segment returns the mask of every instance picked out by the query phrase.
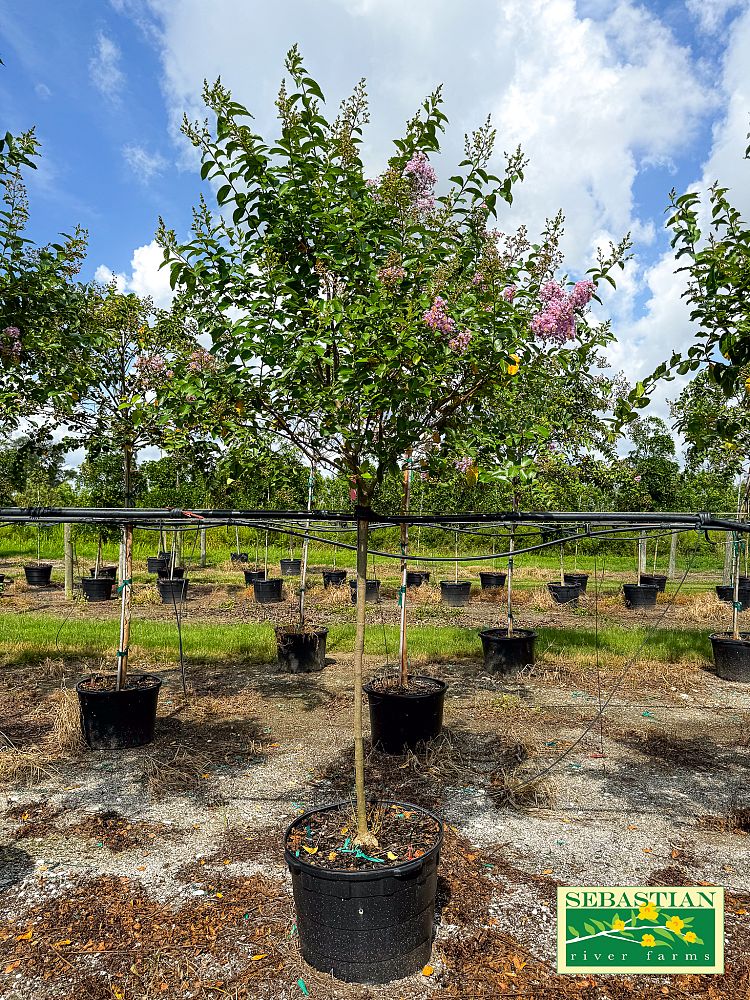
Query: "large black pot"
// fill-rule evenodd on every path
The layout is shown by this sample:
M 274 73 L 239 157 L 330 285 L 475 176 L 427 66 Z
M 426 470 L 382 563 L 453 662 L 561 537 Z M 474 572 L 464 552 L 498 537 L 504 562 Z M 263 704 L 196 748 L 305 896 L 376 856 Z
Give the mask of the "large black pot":
M 247 563 L 249 559 L 248 553 L 244 552 L 232 552 L 230 555 L 230 561 L 233 563 Z
M 266 579 L 265 570 L 244 570 L 245 585 L 249 586 L 253 585 L 257 581 L 261 581 Z
M 464 607 L 468 603 L 471 589 L 471 581 L 440 581 L 441 594 L 441 598 L 444 603 L 453 607 Z
M 750 576 L 739 575 L 738 579 L 739 581 L 739 585 L 740 589 L 750 589 Z
M 328 588 L 342 585 L 346 582 L 347 576 L 347 570 L 337 570 L 323 571 L 322 575 L 323 579 L 324 588 Z
M 83 737 L 90 748 L 96 750 L 119 749 L 143 746 L 153 741 L 159 691 L 163 680 L 159 676 L 143 674 L 132 678 L 135 682 L 145 677 L 149 683 L 147 687 L 127 689 L 121 691 L 107 690 L 98 691 L 81 689 L 89 678 L 85 678 L 76 685 L 79 700 L 80 718 Z
M 328 634 L 328 628 L 321 628 L 315 631 L 297 632 L 280 629 L 276 629 L 276 637 L 279 668 L 283 672 L 298 673 L 319 672 L 325 667 L 326 642 Z
M 291 558 L 289 559 L 280 559 L 281 576 L 298 576 L 301 574 L 302 560 Z
M 157 556 L 149 556 L 147 559 L 147 572 L 150 574 L 157 574 L 167 568 L 168 564 L 168 560 Z
M 171 552 L 163 550 L 160 550 L 158 554 L 158 558 L 168 562 L 171 561 Z
M 648 608 L 652 608 L 656 606 L 656 601 L 658 592 L 658 587 L 654 585 L 623 584 L 624 599 L 626 607 L 633 609 Z
M 98 574 L 96 574 L 96 568 L 91 568 L 89 572 L 91 577 L 106 578 L 113 580 L 116 580 L 117 571 L 117 567 L 101 566 L 99 568 Z
M 709 636 L 712 644 L 714 660 L 717 676 L 725 680 L 744 683 L 750 683 L 750 633 L 740 633 L 740 639 L 734 639 L 731 633 L 716 633 Z
M 724 602 L 732 604 L 734 600 L 734 586 L 716 585 L 716 591 L 717 597 Z M 746 589 L 741 587 L 738 592 L 738 600 L 741 606 L 739 610 L 746 611 L 750 606 L 750 589 Z
M 163 580 L 168 580 L 171 578 L 176 580 L 184 578 L 184 567 L 178 567 L 176 566 L 172 569 L 168 564 L 164 569 L 160 569 L 157 574 L 160 581 Z
M 368 698 L 373 746 L 388 754 L 402 754 L 407 749 L 415 749 L 417 745 L 435 739 L 442 731 L 444 701 L 447 685 L 444 681 L 419 675 L 410 676 L 410 680 L 425 680 L 431 682 L 431 690 L 392 691 L 378 686 L 375 680 L 363 686 Z
M 577 607 L 580 594 L 580 587 L 576 584 L 572 585 L 555 583 L 548 583 L 547 588 L 554 601 L 559 604 Z
M 505 572 L 485 571 L 480 571 L 481 590 L 502 589 L 505 585 L 507 575 Z
M 47 586 L 50 584 L 51 574 L 53 568 L 51 564 L 33 564 L 24 566 L 24 570 L 26 581 L 29 586 Z
M 187 600 L 188 582 L 188 578 L 164 579 L 160 578 L 157 585 L 161 596 L 162 603 L 166 604 L 170 604 Z
M 112 596 L 112 592 L 115 581 L 109 577 L 85 577 L 81 579 L 82 591 L 85 599 L 90 602 L 101 602 L 110 600 Z
M 423 969 L 431 955 L 437 885 L 437 869 L 442 841 L 442 821 L 427 810 L 410 804 L 389 802 L 433 816 L 440 824 L 436 845 L 418 859 L 389 866 L 381 865 L 374 870 L 350 872 L 317 868 L 285 849 L 285 860 L 291 873 L 301 951 L 305 961 L 313 967 L 344 981 L 366 984 L 381 984 L 406 977 Z M 324 810 L 311 810 L 295 819 L 286 832 L 285 843 L 293 829 L 308 825 L 310 815 Z M 348 801 L 325 808 L 330 809 L 350 808 Z
M 379 598 L 380 579 L 369 579 L 366 581 L 365 596 L 366 602 L 377 602 Z M 356 605 L 357 595 L 357 580 L 350 580 L 349 583 L 352 603 Z
M 282 590 L 283 582 L 281 578 L 268 578 L 270 579 L 257 580 L 253 582 L 254 596 L 256 601 L 261 604 L 278 603 L 283 601 L 283 595 Z
M 668 579 L 666 575 L 654 574 L 647 574 L 641 573 L 639 578 L 640 586 L 655 586 L 658 588 L 658 592 L 665 592 L 666 584 Z
M 506 628 L 490 628 L 480 632 L 484 657 L 484 668 L 487 673 L 497 673 L 510 676 L 526 666 L 533 666 L 535 662 L 535 642 L 537 634 L 534 630 L 517 629 L 509 636 Z
M 429 582 L 430 578 L 430 571 L 411 571 L 407 570 L 406 577 L 406 587 L 418 587 L 425 583 Z
M 574 573 L 564 573 L 564 583 L 567 585 L 578 585 L 580 590 L 581 594 L 585 594 L 587 590 L 587 586 L 589 575 L 584 573 L 572 572 Z

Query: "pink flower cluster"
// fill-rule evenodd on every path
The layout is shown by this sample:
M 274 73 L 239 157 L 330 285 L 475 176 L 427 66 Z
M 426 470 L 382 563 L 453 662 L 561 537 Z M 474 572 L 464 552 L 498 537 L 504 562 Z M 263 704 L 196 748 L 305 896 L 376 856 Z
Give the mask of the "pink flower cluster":
M 134 364 L 139 373 L 146 376 L 153 375 L 161 375 L 165 373 L 166 367 L 164 360 L 156 355 L 145 355 L 138 358 Z
M 540 298 L 545 304 L 544 308 L 534 316 L 531 322 L 531 330 L 537 337 L 562 342 L 573 339 L 575 335 L 576 311 L 585 307 L 594 295 L 595 289 L 593 282 L 586 280 L 576 283 L 569 295 L 557 282 L 549 281 L 540 289 Z
M 18 360 L 21 356 L 22 348 L 19 328 L 12 326 L 8 326 L 2 330 L 3 337 L 3 341 L 0 345 L 0 354 L 7 356 L 14 360 Z
M 392 265 L 381 268 L 378 273 L 379 278 L 384 285 L 395 285 L 406 276 L 406 272 L 404 268 L 399 265 Z
M 209 352 L 203 349 L 197 349 L 191 353 L 187 365 L 188 370 L 198 373 L 199 372 L 212 371 L 215 367 L 215 359 Z
M 474 465 L 474 461 L 471 457 L 465 456 L 455 460 L 454 465 L 457 470 L 463 474 L 466 474 Z
M 502 296 L 507 302 L 512 303 L 515 297 L 517 290 L 516 285 L 509 285 L 502 291 Z
M 472 338 L 472 335 L 469 331 L 465 330 L 459 333 L 448 342 L 448 345 L 450 349 L 457 353 L 464 353 L 467 349 Z
M 440 296 L 436 296 L 429 310 L 423 314 L 423 319 L 427 326 L 434 330 L 447 334 L 453 334 L 455 331 L 455 322 L 448 314 L 446 310 L 446 303 Z
M 418 151 L 412 155 L 403 170 L 403 176 L 410 179 L 412 186 L 412 197 L 417 211 L 426 212 L 433 210 L 435 206 L 434 189 L 437 180 L 437 176 L 424 152 Z
M 477 286 L 486 287 L 485 284 L 484 277 L 480 272 L 476 272 L 472 279 L 472 285 Z

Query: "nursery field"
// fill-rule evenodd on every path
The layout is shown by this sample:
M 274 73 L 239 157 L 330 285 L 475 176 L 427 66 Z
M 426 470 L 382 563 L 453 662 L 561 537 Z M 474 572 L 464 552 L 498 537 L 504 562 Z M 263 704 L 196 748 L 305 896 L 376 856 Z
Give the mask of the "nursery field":
M 120 604 L 65 600 L 59 563 L 47 589 L 26 586 L 18 557 L 0 565 L 11 580 L 0 600 L 0 900 L 0 993 L 9 999 L 149 1000 L 153 997 L 320 998 L 527 997 L 750 997 L 750 807 L 745 780 L 750 761 L 749 690 L 713 674 L 708 632 L 727 629 L 731 612 L 713 594 L 717 570 L 694 573 L 689 590 L 671 582 L 653 610 L 626 610 L 619 591 L 628 569 L 609 570 L 574 609 L 553 604 L 545 585 L 555 570 L 529 565 L 518 570 L 517 624 L 537 629 L 537 663 L 512 679 L 484 673 L 478 629 L 502 621 L 504 592 L 480 592 L 475 569 L 463 567 L 459 576 L 476 581 L 466 608 L 444 607 L 437 586 L 410 590 L 409 648 L 412 667 L 448 681 L 443 735 L 425 751 L 392 757 L 366 746 L 368 790 L 374 796 L 412 802 L 439 811 L 447 821 L 439 873 L 435 942 L 429 968 L 384 988 L 347 985 L 311 969 L 300 957 L 290 879 L 283 857 L 283 830 L 302 810 L 352 797 L 351 703 L 354 612 L 348 589 L 323 590 L 319 565 L 310 565 L 308 619 L 329 626 L 326 666 L 319 674 L 278 673 L 273 626 L 294 621 L 296 580 L 288 578 L 282 604 L 258 605 L 230 561 L 191 570 L 188 600 L 179 607 L 162 604 L 142 561 L 135 564 L 130 668 L 163 677 L 155 742 L 138 750 L 90 752 L 81 741 L 74 684 L 84 674 L 112 669 Z M 727 895 L 726 976 L 558 976 L 555 971 L 555 894 L 558 884 L 724 885 Z M 398 658 L 397 578 L 383 575 L 380 603 L 368 605 L 366 674 L 374 676 Z M 179 637 L 182 641 L 185 687 L 180 669 Z

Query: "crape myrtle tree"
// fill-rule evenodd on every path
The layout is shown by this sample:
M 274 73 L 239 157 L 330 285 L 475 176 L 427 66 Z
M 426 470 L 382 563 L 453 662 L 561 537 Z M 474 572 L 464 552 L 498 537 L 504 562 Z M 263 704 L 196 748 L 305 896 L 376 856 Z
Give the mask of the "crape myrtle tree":
M 294 444 L 312 466 L 349 476 L 357 500 L 357 620 L 354 663 L 357 843 L 365 848 L 377 844 L 367 825 L 362 728 L 362 669 L 365 627 L 365 585 L 372 497 L 378 484 L 410 454 L 415 462 L 436 446 L 482 400 L 492 400 L 516 355 L 526 363 L 551 346 L 531 329 L 531 319 L 543 309 L 539 293 L 548 277 L 546 245 L 522 249 L 524 243 L 489 227 L 500 202 L 511 203 L 514 184 L 522 178 L 524 161 L 519 150 L 507 157 L 502 177 L 489 172 L 496 134 L 488 122 L 466 139 L 465 156 L 443 193 L 436 194 L 436 176 L 430 161 L 446 122 L 439 89 L 429 96 L 394 145 L 394 152 L 380 176 L 369 177 L 359 151 L 369 110 L 363 81 L 332 120 L 326 117 L 324 96 L 308 74 L 295 46 L 285 60 L 292 86 L 282 85 L 277 102 L 281 134 L 269 144 L 252 130 L 250 113 L 219 82 L 203 90 L 216 124 L 184 122 L 184 132 L 202 154 L 202 176 L 215 184 L 219 213 L 213 214 L 203 199 L 196 210 L 191 241 L 183 244 L 162 224 L 159 235 L 181 303 L 211 338 L 212 352 L 221 363 L 221 379 L 184 380 L 182 413 L 191 412 L 190 395 L 205 399 L 209 411 L 217 395 L 230 401 L 223 418 L 239 429 L 271 432 Z M 603 260 L 591 276 L 596 281 L 609 266 Z

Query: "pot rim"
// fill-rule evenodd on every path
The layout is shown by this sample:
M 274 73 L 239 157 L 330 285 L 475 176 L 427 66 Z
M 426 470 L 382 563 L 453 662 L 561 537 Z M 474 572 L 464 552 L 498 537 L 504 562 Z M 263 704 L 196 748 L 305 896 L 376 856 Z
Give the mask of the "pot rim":
M 418 692 L 412 695 L 399 691 L 397 692 L 386 689 L 375 689 L 373 686 L 376 682 L 382 679 L 384 675 L 372 678 L 363 686 L 363 691 L 368 694 L 372 693 L 381 697 L 392 698 L 396 699 L 401 698 L 408 698 L 412 700 L 419 698 L 428 698 L 437 696 L 447 691 L 447 682 L 441 679 L 422 674 L 410 674 L 408 676 L 410 680 L 428 680 L 439 686 L 435 690 Z
M 77 693 L 92 697 L 107 696 L 107 697 L 125 695 L 131 695 L 135 693 L 139 693 L 138 689 L 128 689 L 119 691 L 115 690 L 81 690 L 82 685 L 93 678 L 108 675 L 95 674 L 91 674 L 80 679 L 76 684 L 75 689 Z M 140 693 L 144 693 L 155 688 L 160 689 L 163 683 L 163 679 L 160 675 L 145 673 L 129 675 L 140 679 L 145 678 L 154 681 L 147 689 L 140 689 Z
M 716 641 L 721 643 L 732 644 L 739 646 L 750 646 L 750 632 L 741 632 L 739 638 L 735 639 L 730 631 L 722 633 L 712 633 L 708 635 L 712 643 Z
M 513 641 L 521 638 L 525 639 L 538 637 L 538 632 L 533 629 L 519 629 L 515 628 L 512 635 L 507 635 L 507 627 L 498 626 L 481 630 L 479 633 L 480 638 L 485 636 L 493 639 L 497 639 L 503 641 Z M 496 633 L 504 633 L 502 634 L 494 634 Z
M 281 625 L 282 626 L 275 626 L 274 631 L 277 638 L 279 635 L 290 636 L 316 635 L 319 639 L 320 637 L 329 635 L 329 628 L 325 626 L 319 626 L 315 628 L 309 628 L 302 630 L 295 629 L 294 627 Z
M 626 588 L 639 590 L 644 591 L 649 590 L 654 590 L 658 592 L 659 588 L 656 584 L 647 584 L 623 583 L 623 590 Z
M 30 564 L 24 564 L 22 569 L 47 569 L 45 568 L 53 569 L 54 565 L 51 563 L 34 563 Z
M 471 587 L 472 581 L 459 581 L 441 580 L 439 582 L 441 587 L 445 586 L 452 587 Z
M 439 828 L 435 844 L 419 858 L 400 864 L 396 863 L 388 866 L 379 865 L 371 869 L 359 871 L 349 871 L 341 869 L 326 869 L 315 866 L 292 854 L 286 845 L 289 835 L 293 829 L 305 821 L 312 815 L 344 807 L 351 808 L 351 802 L 347 800 L 339 801 L 326 806 L 315 807 L 296 817 L 286 829 L 283 839 L 285 861 L 290 870 L 297 868 L 316 877 L 336 881 L 348 880 L 357 881 L 372 881 L 384 876 L 400 876 L 408 874 L 422 867 L 431 856 L 438 854 L 442 846 L 444 835 L 444 821 L 439 815 L 424 807 L 394 799 L 377 799 L 378 804 L 397 805 L 411 811 L 417 810 L 433 818 L 438 823 Z

